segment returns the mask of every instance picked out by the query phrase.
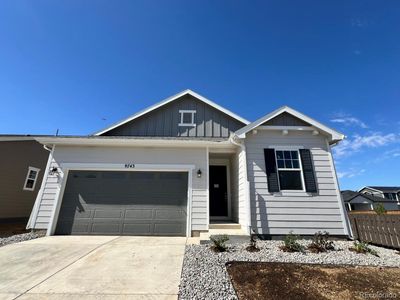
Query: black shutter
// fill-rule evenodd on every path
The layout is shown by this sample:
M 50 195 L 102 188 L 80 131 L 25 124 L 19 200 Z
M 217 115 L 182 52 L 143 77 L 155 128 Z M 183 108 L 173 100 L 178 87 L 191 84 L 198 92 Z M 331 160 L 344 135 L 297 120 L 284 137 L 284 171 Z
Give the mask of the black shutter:
M 303 172 L 304 176 L 305 186 L 306 192 L 315 193 L 317 192 L 317 187 L 316 183 L 314 170 L 313 166 L 311 153 L 309 149 L 299 149 L 300 153 Z
M 279 186 L 277 170 L 276 165 L 275 153 L 274 149 L 264 149 L 264 153 L 266 169 L 268 187 L 268 191 L 272 193 L 273 192 L 278 192 L 280 191 Z

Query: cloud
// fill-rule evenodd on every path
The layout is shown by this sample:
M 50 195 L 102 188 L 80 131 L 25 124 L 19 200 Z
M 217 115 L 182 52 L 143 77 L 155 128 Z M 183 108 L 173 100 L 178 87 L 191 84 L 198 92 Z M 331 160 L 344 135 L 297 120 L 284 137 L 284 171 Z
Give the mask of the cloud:
M 360 135 L 355 135 L 351 138 L 344 140 L 337 146 L 333 148 L 334 153 L 336 157 L 342 157 L 352 155 L 353 153 L 361 151 L 364 148 L 376 148 L 386 146 L 400 141 L 400 135 L 392 133 L 385 134 L 377 133 L 370 133 L 372 134 L 362 136 Z
M 396 158 L 400 158 L 400 147 L 398 147 L 384 152 L 382 155 L 377 157 L 373 162 L 378 163 L 385 160 L 390 159 Z
M 368 127 L 364 122 L 357 118 L 350 116 L 341 116 L 343 117 L 339 117 L 329 120 L 334 123 L 338 123 L 342 124 L 346 126 L 350 126 L 353 125 L 358 126 L 365 129 L 365 128 L 369 128 Z
M 346 178 L 351 178 L 362 175 L 365 171 L 365 169 L 361 169 L 359 170 L 351 168 L 352 169 L 346 170 L 348 171 L 337 172 L 337 175 L 339 179 Z
M 361 28 L 366 27 L 370 24 L 369 23 L 366 19 L 359 18 L 359 17 L 357 18 L 351 18 L 351 25 L 352 27 L 356 27 Z

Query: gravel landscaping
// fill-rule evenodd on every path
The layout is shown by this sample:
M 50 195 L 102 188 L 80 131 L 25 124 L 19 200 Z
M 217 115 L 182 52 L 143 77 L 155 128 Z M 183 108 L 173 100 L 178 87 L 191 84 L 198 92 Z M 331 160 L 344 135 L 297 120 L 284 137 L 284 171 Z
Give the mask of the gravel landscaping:
M 39 232 L 30 232 L 21 234 L 13 235 L 8 237 L 0 238 L 0 247 L 10 244 L 16 243 L 20 242 L 34 239 L 42 237 L 45 235 L 45 232 L 37 231 Z
M 323 253 L 314 254 L 307 251 L 304 253 L 293 252 L 295 253 L 284 252 L 278 248 L 282 245 L 282 241 L 258 241 L 257 244 L 261 251 L 249 253 L 245 249 L 249 244 L 236 244 L 230 245 L 228 252 L 216 253 L 211 250 L 209 245 L 188 245 L 186 249 L 182 273 L 180 288 L 180 299 L 237 299 L 237 297 L 230 280 L 225 266 L 226 262 L 235 261 L 274 262 L 286 262 L 320 264 L 349 265 L 382 266 L 395 267 L 400 267 L 400 256 L 397 251 L 374 246 L 369 246 L 376 251 L 379 257 L 369 254 L 359 254 L 348 250 L 353 246 L 353 242 L 349 241 L 334 241 L 335 251 L 330 251 Z M 305 246 L 309 244 L 310 240 L 300 240 L 299 242 Z

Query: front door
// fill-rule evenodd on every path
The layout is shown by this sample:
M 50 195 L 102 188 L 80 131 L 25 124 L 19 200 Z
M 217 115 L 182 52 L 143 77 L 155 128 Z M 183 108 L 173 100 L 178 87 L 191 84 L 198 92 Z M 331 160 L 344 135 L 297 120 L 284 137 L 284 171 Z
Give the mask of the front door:
M 209 182 L 210 204 L 210 217 L 217 217 L 215 218 L 221 217 L 225 218 L 229 216 L 228 211 L 228 204 L 227 181 L 227 166 L 209 166 Z

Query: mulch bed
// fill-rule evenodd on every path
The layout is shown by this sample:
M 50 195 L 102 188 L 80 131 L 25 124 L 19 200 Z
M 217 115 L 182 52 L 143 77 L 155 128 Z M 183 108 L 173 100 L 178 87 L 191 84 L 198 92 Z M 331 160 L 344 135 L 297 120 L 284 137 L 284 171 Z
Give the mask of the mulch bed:
M 227 264 L 227 270 L 239 299 L 275 299 L 279 300 L 286 299 L 312 300 L 331 299 L 367 299 L 380 298 L 393 299 L 400 298 L 400 268 L 353 266 L 342 266 L 307 264 L 266 262 L 233 262 Z
M 26 233 L 30 232 L 30 230 L 26 230 L 26 222 L 16 222 L 14 223 L 0 223 L 0 238 L 2 238 L 9 237 L 14 235 Z

